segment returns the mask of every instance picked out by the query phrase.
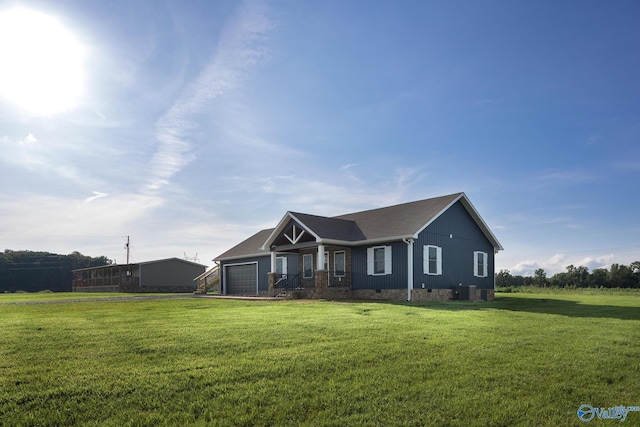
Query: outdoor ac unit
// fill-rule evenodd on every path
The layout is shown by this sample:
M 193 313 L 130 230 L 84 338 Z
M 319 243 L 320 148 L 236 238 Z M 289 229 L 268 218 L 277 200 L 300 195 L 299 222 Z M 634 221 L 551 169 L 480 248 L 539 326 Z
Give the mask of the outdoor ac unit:
M 458 287 L 459 293 L 459 299 L 462 300 L 475 300 L 476 290 L 476 286 L 474 285 L 461 285 Z

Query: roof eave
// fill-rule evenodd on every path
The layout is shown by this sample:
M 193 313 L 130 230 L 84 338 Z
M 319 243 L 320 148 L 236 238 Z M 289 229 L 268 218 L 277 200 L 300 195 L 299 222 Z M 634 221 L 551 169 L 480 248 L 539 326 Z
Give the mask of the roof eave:
M 469 213 L 479 226 L 487 238 L 493 246 L 496 253 L 504 249 L 498 240 L 469 199 L 468 199 L 464 193 L 462 193 L 461 201 Z
M 215 262 L 227 261 L 234 260 L 238 260 L 242 259 L 260 257 L 269 256 L 269 252 L 256 252 L 258 253 L 254 253 L 238 255 L 226 257 L 219 257 L 212 260 Z

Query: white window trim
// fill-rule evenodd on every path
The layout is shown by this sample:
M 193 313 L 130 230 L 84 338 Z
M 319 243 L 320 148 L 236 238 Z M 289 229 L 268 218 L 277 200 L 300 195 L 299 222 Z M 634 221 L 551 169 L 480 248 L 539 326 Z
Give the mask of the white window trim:
M 434 245 L 425 245 L 423 249 L 423 273 L 427 275 L 442 275 L 442 248 Z M 434 272 L 430 271 L 429 254 L 431 248 L 436 248 L 436 271 Z
M 392 246 L 376 246 L 374 247 L 367 248 L 367 274 L 373 276 L 380 276 L 385 275 L 392 274 Z M 380 273 L 374 273 L 374 253 L 375 249 L 384 249 L 384 263 L 385 265 L 384 272 Z
M 305 279 L 309 279 L 313 278 L 313 254 L 303 254 L 303 278 Z M 311 257 L 311 275 L 309 276 L 306 275 L 305 263 L 304 261 L 306 257 Z
M 326 251 L 324 253 L 324 262 L 323 269 L 326 271 L 330 271 L 330 266 L 329 253 L 330 252 Z
M 488 253 L 480 251 L 474 251 L 474 276 L 477 277 L 487 277 L 488 275 Z M 482 272 L 478 271 L 479 268 L 478 257 L 479 254 L 482 254 L 484 262 L 483 263 L 483 270 Z
M 346 251 L 338 251 L 334 252 L 334 277 L 345 277 L 346 273 Z M 339 253 L 343 255 L 343 266 L 344 270 L 343 270 L 340 275 L 336 270 L 337 261 L 336 263 L 336 257 Z

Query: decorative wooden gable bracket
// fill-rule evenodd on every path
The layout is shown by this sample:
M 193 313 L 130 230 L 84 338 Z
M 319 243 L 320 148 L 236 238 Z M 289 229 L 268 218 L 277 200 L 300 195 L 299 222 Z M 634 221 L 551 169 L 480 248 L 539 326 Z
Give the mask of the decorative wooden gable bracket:
M 291 243 L 292 244 L 297 244 L 305 233 L 305 229 L 297 229 L 296 225 L 294 223 L 291 230 L 292 234 L 290 237 L 286 232 L 284 235 Z M 300 231 L 297 234 L 296 231 Z

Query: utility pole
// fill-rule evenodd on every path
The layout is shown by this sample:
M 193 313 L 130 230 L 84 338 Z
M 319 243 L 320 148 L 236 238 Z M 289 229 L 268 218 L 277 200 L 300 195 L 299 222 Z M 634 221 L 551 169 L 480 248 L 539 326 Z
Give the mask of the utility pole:
M 126 252 L 126 262 L 127 266 L 129 264 L 130 252 L 130 236 L 125 236 L 127 237 L 127 241 L 125 246 Z

